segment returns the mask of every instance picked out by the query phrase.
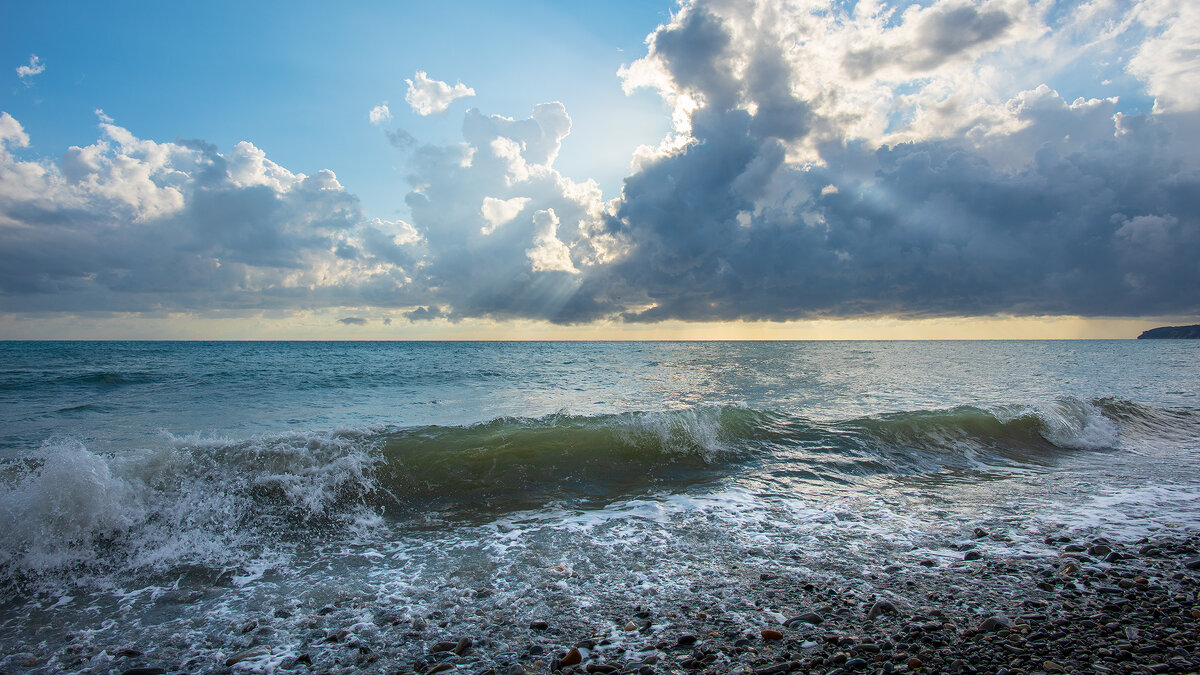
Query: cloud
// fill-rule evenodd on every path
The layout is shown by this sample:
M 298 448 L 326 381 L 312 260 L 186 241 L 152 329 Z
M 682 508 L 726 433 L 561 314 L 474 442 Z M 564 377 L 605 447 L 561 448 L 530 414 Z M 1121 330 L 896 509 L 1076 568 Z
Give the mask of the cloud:
M 411 191 L 406 198 L 415 226 L 423 235 L 424 260 L 414 275 L 414 283 L 427 290 L 423 305 L 438 308 L 437 316 L 455 320 L 471 317 L 486 317 L 500 320 L 525 317 L 568 323 L 582 322 L 611 314 L 618 309 L 600 300 L 588 284 L 587 273 L 615 257 L 619 243 L 605 231 L 603 198 L 594 181 L 575 182 L 559 173 L 553 166 L 563 140 L 570 132 L 571 120 L 561 102 L 536 105 L 527 118 L 515 119 L 468 110 L 463 119 L 463 143 L 449 146 L 422 145 L 414 149 L 409 160 Z M 431 318 L 429 312 L 418 312 L 409 318 Z
M 533 215 L 535 248 L 526 249 L 526 255 L 531 263 L 531 270 L 535 272 L 548 271 L 559 271 L 580 274 L 571 259 L 569 248 L 558 238 L 557 231 L 560 223 L 553 209 L 539 210 Z
M 402 150 L 408 150 L 414 147 L 417 143 L 416 138 L 409 133 L 402 129 L 397 129 L 390 131 L 386 131 L 385 133 L 390 143 L 395 147 Z
M 37 75 L 41 74 L 45 70 L 45 66 L 37 55 L 31 54 L 28 65 L 17 66 L 16 71 L 19 78 L 29 87 L 32 83 L 32 78 Z
M 358 201 L 327 170 L 304 176 L 272 162 L 258 147 L 244 141 L 225 154 L 199 140 L 162 143 L 140 139 L 99 113 L 102 136 L 92 145 L 71 147 L 58 163 L 17 160 L 9 150 L 30 142 L 19 123 L 8 114 L 0 115 L 0 306 L 9 312 L 150 311 L 198 311 L 362 305 L 364 297 L 379 305 L 412 305 L 405 298 L 422 241 L 408 223 L 365 219 Z
M 367 319 L 359 317 L 345 317 L 337 319 L 337 322 L 349 326 L 362 326 L 368 323 Z
M 513 220 L 521 211 L 531 199 L 527 197 L 516 197 L 506 200 L 499 199 L 492 197 L 485 197 L 479 212 L 487 223 L 480 230 L 482 234 L 489 235 L 498 227 Z
M 389 109 L 387 101 L 372 108 L 368 113 L 368 117 L 371 124 L 378 125 L 385 124 L 392 120 L 392 115 Z
M 670 108 L 672 131 L 657 144 L 640 148 L 619 195 L 604 196 L 595 181 L 569 179 L 554 167 L 573 122 L 561 102 L 537 104 L 523 119 L 466 110 L 459 143 L 423 144 L 401 128 L 384 134 L 405 153 L 406 220 L 369 219 L 355 197 L 328 170 L 305 176 L 276 164 L 249 142 L 223 152 L 198 140 L 161 143 L 138 138 L 98 111 L 102 135 L 94 144 L 72 148 L 57 162 L 19 160 L 30 139 L 14 117 L 0 114 L 0 309 L 7 311 L 192 311 L 334 307 L 348 320 L 368 307 L 395 308 L 409 320 L 536 319 L 566 324 L 605 320 L 786 320 L 818 317 L 1039 315 L 1128 316 L 1200 314 L 1200 156 L 1200 101 L 1194 95 L 1196 10 L 1180 0 L 1063 4 L 1018 0 L 933 0 L 916 4 L 814 0 L 691 0 L 648 37 L 645 55 L 619 71 L 626 89 L 651 88 Z M 406 98 L 421 115 L 441 112 L 471 89 L 437 82 L 418 71 Z
M 1200 5 L 1182 0 L 1145 0 L 1139 3 L 1133 17 L 1150 32 L 1150 36 L 1143 42 L 1129 61 L 1129 71 L 1146 82 L 1148 91 L 1156 98 L 1156 109 L 1167 112 L 1192 111 L 1200 110 L 1200 66 L 1197 61 L 1200 48 Z
M 408 87 L 405 99 L 417 113 L 423 116 L 446 111 L 454 100 L 475 95 L 475 91 L 459 82 L 452 87 L 444 82 L 430 79 L 424 71 L 417 71 L 413 79 L 405 79 Z
M 1200 273 L 1200 164 L 1189 152 L 1200 130 L 1196 115 L 1121 114 L 1113 98 L 1065 100 L 1041 79 L 1051 66 L 1003 71 L 1029 73 L 1025 89 L 1013 75 L 997 76 L 999 65 L 1029 62 L 1073 46 L 1052 43 L 1034 6 L 1023 3 L 944 0 L 898 12 L 870 2 L 846 9 L 818 2 L 690 3 L 650 37 L 648 55 L 621 72 L 630 86 L 653 86 L 675 109 L 678 137 L 647 153 L 610 210 L 609 232 L 625 245 L 617 261 L 587 275 L 599 299 L 620 299 L 626 320 L 784 320 L 819 316 L 1043 314 L 1102 316 L 1200 312 Z M 1138 53 L 1181 28 L 1173 22 L 1150 37 Z M 1189 59 L 1167 58 L 1176 68 L 1191 70 Z

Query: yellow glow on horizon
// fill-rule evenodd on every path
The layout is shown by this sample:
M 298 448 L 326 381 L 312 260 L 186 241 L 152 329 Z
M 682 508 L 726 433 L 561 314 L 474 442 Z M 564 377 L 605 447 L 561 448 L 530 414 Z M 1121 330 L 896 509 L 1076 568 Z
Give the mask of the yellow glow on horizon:
M 1162 317 L 1132 319 L 1088 318 L 1069 316 L 1035 317 L 981 317 L 830 319 L 783 322 L 716 322 L 694 323 L 675 321 L 647 324 L 604 322 L 579 326 L 560 326 L 533 320 L 494 321 L 484 320 L 410 322 L 399 312 L 360 308 L 271 314 L 267 313 L 211 317 L 187 314 L 162 315 L 32 317 L 0 314 L 0 339 L 317 340 L 875 340 L 982 339 L 1134 339 L 1142 331 L 1159 326 L 1196 323 L 1196 318 Z M 338 319 L 354 316 L 366 320 L 362 325 L 345 325 Z

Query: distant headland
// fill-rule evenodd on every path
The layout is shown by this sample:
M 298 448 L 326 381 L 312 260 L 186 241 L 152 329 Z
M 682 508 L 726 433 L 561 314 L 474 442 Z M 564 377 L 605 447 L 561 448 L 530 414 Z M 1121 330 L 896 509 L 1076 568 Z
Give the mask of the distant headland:
M 1200 325 L 1190 325 L 1188 326 L 1161 327 L 1148 330 L 1140 334 L 1137 339 L 1200 339 Z

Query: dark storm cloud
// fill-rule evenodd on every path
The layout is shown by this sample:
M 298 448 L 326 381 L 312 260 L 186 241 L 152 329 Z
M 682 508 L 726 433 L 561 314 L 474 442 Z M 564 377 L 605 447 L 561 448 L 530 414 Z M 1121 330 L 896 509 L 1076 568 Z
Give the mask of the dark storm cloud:
M 1116 116 L 1112 100 L 1068 103 L 1047 87 L 1023 93 L 1008 104 L 1016 131 L 981 140 L 939 139 L 879 147 L 837 137 L 815 138 L 823 163 L 805 166 L 785 162 L 785 144 L 816 128 L 837 126 L 791 95 L 784 76 L 754 76 L 755 71 L 787 75 L 779 48 L 766 43 L 747 47 L 749 77 L 731 77 L 730 35 L 721 20 L 698 7 L 655 35 L 652 49 L 678 89 L 705 103 L 690 114 L 693 143 L 682 152 L 651 161 L 628 179 L 609 226 L 629 243 L 631 251 L 616 264 L 595 273 L 608 279 L 604 297 L 621 297 L 632 309 L 624 314 L 628 321 L 691 320 L 783 320 L 817 316 L 1045 314 L 1108 316 L 1199 312 L 1200 303 L 1200 175 L 1183 139 L 1195 138 L 1194 116 Z M 1004 14 L 958 3 L 926 10 L 914 31 L 925 41 L 912 63 L 921 68 L 1002 34 L 1013 22 Z

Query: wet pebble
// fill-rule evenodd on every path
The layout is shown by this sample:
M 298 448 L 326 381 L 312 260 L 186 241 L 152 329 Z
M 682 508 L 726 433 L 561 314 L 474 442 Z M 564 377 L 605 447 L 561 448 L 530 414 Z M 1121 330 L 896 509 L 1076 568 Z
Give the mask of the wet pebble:
M 559 662 L 562 667 L 567 667 L 576 665 L 582 662 L 582 656 L 580 650 L 573 647 L 568 652 Z
M 885 599 L 882 599 L 875 602 L 868 611 L 868 618 L 873 619 L 885 613 L 891 614 L 895 614 L 897 610 L 896 606 L 891 602 Z
M 789 627 L 793 627 L 797 624 L 806 623 L 814 625 L 818 625 L 822 623 L 824 619 L 821 615 L 815 612 L 808 612 L 793 617 L 786 620 L 783 624 Z

